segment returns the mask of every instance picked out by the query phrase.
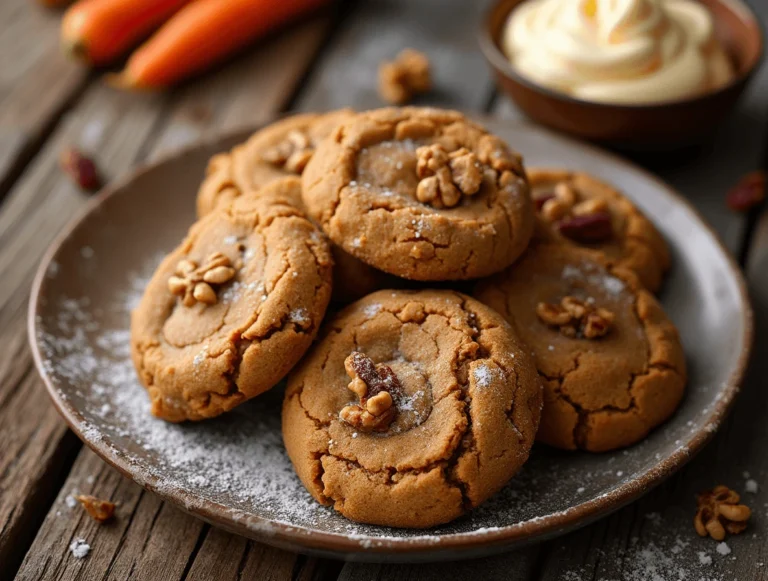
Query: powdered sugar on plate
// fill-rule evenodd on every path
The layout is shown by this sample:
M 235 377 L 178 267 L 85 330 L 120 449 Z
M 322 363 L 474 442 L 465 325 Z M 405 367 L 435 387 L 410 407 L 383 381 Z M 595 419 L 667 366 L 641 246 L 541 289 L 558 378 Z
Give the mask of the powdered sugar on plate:
M 161 255 L 142 260 L 138 268 L 127 269 L 122 278 L 111 281 L 113 292 L 98 295 L 102 298 L 48 294 L 37 321 L 36 334 L 45 370 L 62 405 L 76 418 L 80 434 L 132 474 L 135 480 L 195 510 L 212 501 L 233 521 L 263 534 L 273 533 L 276 523 L 299 535 L 310 535 L 316 531 L 355 539 L 361 550 L 397 543 L 437 543 L 446 535 L 467 534 L 484 536 L 527 523 L 545 523 L 551 518 L 559 519 L 581 504 L 603 501 L 621 486 L 633 487 L 637 475 L 656 471 L 658 463 L 673 454 L 687 454 L 686 443 L 705 417 L 684 414 L 642 443 L 622 453 L 599 455 L 564 453 L 537 446 L 530 461 L 506 488 L 462 519 L 426 532 L 362 525 L 347 520 L 313 500 L 297 478 L 283 448 L 280 426 L 281 386 L 219 418 L 198 423 L 170 424 L 150 416 L 147 394 L 138 381 L 130 358 L 129 339 L 130 310 L 135 307 Z M 489 384 L 492 370 L 478 365 L 473 374 L 478 388 Z M 98 261 L 102 255 L 98 250 L 90 261 Z M 373 305 L 368 316 L 378 314 Z

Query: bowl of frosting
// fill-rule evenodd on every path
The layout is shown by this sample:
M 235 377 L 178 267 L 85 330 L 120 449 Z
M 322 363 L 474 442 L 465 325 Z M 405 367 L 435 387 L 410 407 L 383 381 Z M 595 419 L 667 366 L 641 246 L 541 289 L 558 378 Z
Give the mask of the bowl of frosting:
M 483 51 L 496 73 L 501 86 L 527 115 L 544 125 L 588 139 L 626 147 L 669 148 L 701 140 L 729 113 L 759 64 L 763 50 L 763 35 L 758 19 L 742 0 L 499 0 L 489 12 L 480 40 Z

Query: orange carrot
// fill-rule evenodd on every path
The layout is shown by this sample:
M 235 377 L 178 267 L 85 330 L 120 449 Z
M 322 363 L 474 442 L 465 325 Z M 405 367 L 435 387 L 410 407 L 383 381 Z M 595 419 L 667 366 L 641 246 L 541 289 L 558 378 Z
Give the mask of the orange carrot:
M 106 65 L 122 55 L 191 0 L 81 0 L 67 10 L 62 21 L 61 34 L 62 42 L 67 52 L 93 65 Z
M 313 9 L 328 0 L 196 0 L 184 8 L 164 25 L 130 57 L 124 70 L 112 79 L 117 85 L 129 88 L 159 88 L 169 86 L 209 67 L 249 44 L 253 40 L 300 14 Z

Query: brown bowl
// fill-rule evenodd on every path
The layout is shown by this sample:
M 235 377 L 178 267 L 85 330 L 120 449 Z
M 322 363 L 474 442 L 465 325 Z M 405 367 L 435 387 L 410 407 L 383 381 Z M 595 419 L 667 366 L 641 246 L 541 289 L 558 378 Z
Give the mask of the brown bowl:
M 584 101 L 543 87 L 528 80 L 516 72 L 501 49 L 500 38 L 510 12 L 525 0 L 498 0 L 489 11 L 480 34 L 480 45 L 485 56 L 494 70 L 499 83 L 525 113 L 539 123 L 579 137 L 616 146 L 635 149 L 666 148 L 695 143 L 712 131 L 732 109 L 761 61 L 764 49 L 763 32 L 755 13 L 741 0 L 699 0 L 714 13 L 717 36 L 730 55 L 735 65 L 736 77 L 731 83 L 715 91 L 685 100 L 646 105 L 617 105 Z

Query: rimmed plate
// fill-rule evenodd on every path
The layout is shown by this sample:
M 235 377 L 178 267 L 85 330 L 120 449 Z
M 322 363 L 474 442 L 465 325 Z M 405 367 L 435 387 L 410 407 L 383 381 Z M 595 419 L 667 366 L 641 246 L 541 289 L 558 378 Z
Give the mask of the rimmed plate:
M 247 133 L 226 137 L 172 155 L 105 189 L 52 245 L 41 265 L 33 287 L 29 320 L 30 338 L 37 365 L 57 408 L 80 438 L 103 458 L 134 481 L 190 513 L 226 529 L 278 547 L 355 560 L 424 561 L 478 556 L 558 535 L 595 520 L 639 497 L 687 462 L 710 439 L 732 404 L 748 358 L 752 336 L 752 315 L 741 274 L 712 231 L 684 199 L 652 175 L 612 155 L 531 126 L 490 119 L 485 123 L 522 152 L 530 165 L 550 165 L 581 169 L 620 186 L 657 224 L 673 248 L 674 266 L 660 298 L 680 330 L 689 362 L 690 380 L 684 403 L 672 419 L 637 446 L 611 454 L 563 453 L 537 446 L 522 472 L 501 492 L 466 517 L 426 532 L 355 524 L 314 502 L 300 484 L 282 448 L 279 413 L 282 391 L 280 387 L 216 420 L 175 426 L 150 417 L 145 393 L 136 379 L 129 355 L 129 315 L 160 257 L 178 243 L 194 219 L 194 197 L 209 156 L 243 140 Z

